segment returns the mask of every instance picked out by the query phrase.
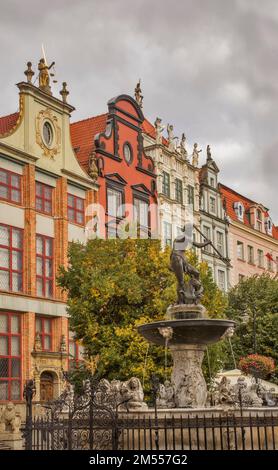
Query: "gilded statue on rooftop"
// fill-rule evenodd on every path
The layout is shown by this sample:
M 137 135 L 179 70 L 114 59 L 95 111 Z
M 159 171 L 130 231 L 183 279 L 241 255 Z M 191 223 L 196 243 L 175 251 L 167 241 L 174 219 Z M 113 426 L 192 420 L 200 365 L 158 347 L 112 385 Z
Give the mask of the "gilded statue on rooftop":
M 39 75 L 39 88 L 46 92 L 50 93 L 50 80 L 49 71 L 55 64 L 55 62 L 52 62 L 50 66 L 47 65 L 44 58 L 41 58 L 38 65 Z

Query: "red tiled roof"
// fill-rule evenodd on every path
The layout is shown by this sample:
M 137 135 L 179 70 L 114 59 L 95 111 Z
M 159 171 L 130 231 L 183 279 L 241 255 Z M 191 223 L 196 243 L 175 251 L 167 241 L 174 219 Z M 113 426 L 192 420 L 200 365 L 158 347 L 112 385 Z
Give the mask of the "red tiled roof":
M 14 127 L 16 123 L 19 116 L 19 113 L 17 112 L 6 116 L 0 117 L 0 135 L 6 134 L 8 132 Z
M 237 215 L 235 211 L 234 204 L 240 201 L 244 208 L 244 221 L 243 221 L 245 225 L 251 226 L 248 216 L 250 208 L 255 205 L 259 205 L 263 207 L 262 205 L 242 195 L 230 188 L 222 184 L 219 185 L 223 200 L 225 199 L 226 207 L 226 212 L 229 217 L 233 220 L 238 221 Z M 273 226 L 273 230 L 272 232 L 274 238 L 278 239 L 278 227 Z M 269 216 L 268 210 L 264 207 L 264 212 L 265 218 Z
M 105 131 L 108 112 L 100 115 L 88 118 L 71 124 L 70 129 L 72 144 L 75 151 L 80 164 L 87 170 L 88 170 L 89 155 L 94 148 L 94 136 L 99 133 Z M 146 118 L 142 124 L 142 128 L 143 132 L 155 139 L 155 128 Z M 167 140 L 163 136 L 163 142 L 166 146 L 168 144 Z
M 107 118 L 107 113 L 79 121 L 71 124 L 70 129 L 72 145 L 80 164 L 88 171 L 89 156 L 94 147 L 94 136 L 99 133 L 105 131 Z

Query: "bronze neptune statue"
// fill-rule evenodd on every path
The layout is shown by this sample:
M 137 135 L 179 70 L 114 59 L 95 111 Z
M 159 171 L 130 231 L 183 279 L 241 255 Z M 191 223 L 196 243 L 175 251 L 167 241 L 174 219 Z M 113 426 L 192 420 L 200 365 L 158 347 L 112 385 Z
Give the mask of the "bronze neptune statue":
M 190 264 L 185 255 L 185 251 L 189 243 L 189 237 L 186 235 L 184 226 L 181 234 L 174 241 L 170 259 L 170 268 L 174 273 L 177 279 L 177 300 L 176 304 L 198 304 L 203 293 L 203 288 L 200 279 L 200 273 L 195 267 Z M 192 242 L 193 246 L 198 248 L 202 248 L 212 243 L 206 239 L 203 243 Z M 189 281 L 185 283 L 184 274 L 189 275 Z

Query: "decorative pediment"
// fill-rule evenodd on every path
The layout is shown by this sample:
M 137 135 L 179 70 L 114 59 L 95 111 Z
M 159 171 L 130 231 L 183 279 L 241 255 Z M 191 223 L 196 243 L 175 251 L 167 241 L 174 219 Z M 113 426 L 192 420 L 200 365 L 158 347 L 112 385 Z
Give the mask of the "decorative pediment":
M 105 179 L 109 180 L 122 185 L 126 185 L 127 183 L 128 182 L 117 173 L 112 173 L 114 174 L 109 174 L 105 175 Z
M 139 184 L 135 185 L 132 185 L 131 188 L 136 191 L 143 193 L 143 194 L 148 196 L 151 195 L 151 191 L 143 184 Z
M 207 163 L 208 168 L 209 168 L 217 173 L 219 172 L 219 169 L 217 165 L 214 160 L 212 160 Z

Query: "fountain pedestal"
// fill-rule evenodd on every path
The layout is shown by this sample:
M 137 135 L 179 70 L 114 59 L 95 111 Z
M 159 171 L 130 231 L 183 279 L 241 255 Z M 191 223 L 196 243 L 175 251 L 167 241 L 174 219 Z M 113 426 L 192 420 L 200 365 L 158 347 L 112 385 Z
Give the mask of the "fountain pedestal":
M 175 390 L 175 405 L 179 408 L 191 408 L 204 407 L 206 403 L 207 393 L 207 386 L 202 371 L 202 363 L 204 355 L 205 346 L 199 345 L 170 345 L 169 348 L 173 358 L 173 368 L 171 380 Z
M 213 344 L 217 342 L 225 336 L 229 330 L 234 328 L 234 321 L 223 319 L 210 319 L 205 316 L 205 308 L 201 305 L 175 305 L 168 308 L 167 313 L 166 320 L 142 325 L 138 327 L 138 332 L 150 342 L 170 349 L 173 359 L 173 366 L 171 382 L 174 388 L 174 399 L 176 408 L 201 408 L 205 406 L 207 395 L 207 386 L 202 371 L 202 362 L 207 345 Z

